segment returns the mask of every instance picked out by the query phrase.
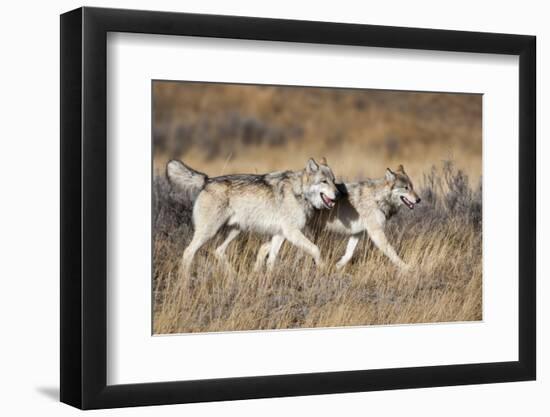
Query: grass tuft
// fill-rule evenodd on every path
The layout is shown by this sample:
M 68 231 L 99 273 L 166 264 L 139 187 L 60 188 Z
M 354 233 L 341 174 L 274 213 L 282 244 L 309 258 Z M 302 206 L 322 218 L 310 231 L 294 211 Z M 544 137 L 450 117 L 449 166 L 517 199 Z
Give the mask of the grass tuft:
M 223 240 L 223 233 L 196 254 L 192 277 L 182 278 L 178 275 L 179 258 L 192 237 L 191 202 L 187 197 L 173 193 L 164 176 L 155 176 L 153 186 L 154 334 L 348 326 L 482 320 L 482 233 L 481 226 L 482 204 L 481 184 L 473 187 L 467 175 L 456 169 L 453 163 L 445 161 L 439 169 L 434 166 L 417 187 L 423 202 L 413 210 L 402 210 L 389 221 L 387 231 L 389 239 L 403 259 L 416 267 L 411 273 L 400 273 L 366 236 L 361 239 L 352 262 L 340 273 L 333 266 L 344 251 L 347 238 L 323 232 L 316 241 L 328 266 L 326 270 L 317 270 L 312 261 L 287 242 L 283 245 L 277 266 L 272 273 L 254 273 L 252 269 L 258 247 L 266 239 L 250 234 L 244 234 L 229 246 L 227 255 L 236 272 L 231 274 L 214 258 L 213 249 Z

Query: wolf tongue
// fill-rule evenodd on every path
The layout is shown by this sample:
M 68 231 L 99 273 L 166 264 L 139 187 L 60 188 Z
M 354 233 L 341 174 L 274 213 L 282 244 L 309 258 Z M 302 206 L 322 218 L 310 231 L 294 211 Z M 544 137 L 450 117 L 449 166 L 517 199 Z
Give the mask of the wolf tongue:
M 321 194 L 322 198 L 322 199 L 324 203 L 328 208 L 331 208 L 335 205 L 334 200 L 333 200 L 324 194 Z

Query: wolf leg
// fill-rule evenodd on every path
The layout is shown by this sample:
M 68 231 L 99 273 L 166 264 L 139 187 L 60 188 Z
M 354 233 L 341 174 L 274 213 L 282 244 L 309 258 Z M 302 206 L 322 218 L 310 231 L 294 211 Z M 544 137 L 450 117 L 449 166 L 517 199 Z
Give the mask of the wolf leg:
M 240 230 L 236 228 L 231 228 L 226 238 L 222 244 L 216 248 L 215 253 L 217 257 L 221 260 L 225 259 L 225 252 L 227 248 L 228 245 L 240 234 Z
M 279 251 L 285 239 L 282 235 L 275 235 L 272 239 L 268 257 L 267 262 L 267 268 L 270 272 L 273 268 Z
M 214 237 L 219 230 L 225 223 L 227 221 L 227 217 L 220 212 L 218 215 L 210 216 L 206 217 L 198 215 L 194 216 L 195 231 L 192 240 L 183 253 L 181 264 L 183 273 L 188 274 L 190 270 L 191 264 L 195 254 L 203 245 L 213 237 Z M 194 209 L 194 213 L 203 213 L 204 211 Z
M 345 253 L 342 257 L 336 264 L 337 269 L 340 269 L 344 267 L 351 259 L 353 255 L 360 237 L 356 234 L 351 236 L 350 237 L 348 241 Z
M 226 264 L 229 269 L 233 269 L 227 260 L 225 252 L 228 245 L 240 234 L 240 230 L 236 228 L 231 228 L 226 238 L 222 244 L 216 248 L 215 253 L 216 257 L 222 262 Z
M 291 243 L 304 251 L 310 255 L 314 260 L 317 266 L 321 267 L 322 265 L 319 248 L 306 237 L 300 230 L 296 229 L 292 229 L 284 231 L 284 237 Z
M 190 243 L 186 248 L 183 253 L 181 263 L 181 269 L 184 274 L 187 275 L 189 274 L 192 261 L 196 252 L 212 237 L 210 236 L 206 236 L 202 234 L 195 233 Z
M 271 245 L 271 241 L 269 241 L 261 245 L 257 255 L 256 260 L 254 267 L 254 271 L 259 272 L 262 268 L 264 264 L 265 259 L 269 252 Z
M 398 267 L 403 270 L 408 270 L 409 266 L 400 258 L 392 246 L 387 239 L 385 234 L 383 228 L 379 227 L 374 227 L 369 230 L 369 236 L 377 247 Z

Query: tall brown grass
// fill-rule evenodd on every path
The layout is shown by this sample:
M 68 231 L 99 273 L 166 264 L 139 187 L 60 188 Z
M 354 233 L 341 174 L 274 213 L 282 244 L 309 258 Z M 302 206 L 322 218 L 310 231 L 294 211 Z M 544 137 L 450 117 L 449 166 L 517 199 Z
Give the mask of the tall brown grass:
M 418 179 L 435 163 L 445 160 L 451 160 L 473 179 L 481 176 L 481 118 L 482 100 L 480 95 L 405 92 L 393 91 L 230 85 L 222 84 L 157 82 L 153 85 L 154 113 L 153 139 L 156 173 L 161 174 L 168 159 L 179 158 L 190 162 L 192 166 L 213 176 L 237 172 L 258 173 L 284 169 L 301 169 L 310 156 L 328 156 L 330 165 L 337 175 L 344 178 L 379 177 L 386 167 L 403 163 L 409 175 Z
M 329 268 L 317 270 L 312 261 L 286 242 L 283 247 L 278 265 L 272 273 L 253 273 L 252 267 L 259 245 L 263 242 L 257 235 L 249 235 L 235 241 L 227 252 L 235 271 L 229 271 L 213 257 L 213 250 L 222 240 L 221 236 L 206 246 L 195 259 L 194 273 L 186 278 L 177 274 L 180 255 L 191 237 L 190 211 L 192 204 L 179 196 L 171 194 L 164 178 L 158 177 L 155 182 L 154 279 L 154 333 L 172 333 L 346 326 L 383 324 L 443 322 L 480 320 L 482 316 L 482 284 L 481 189 L 472 190 L 465 175 L 446 164 L 441 174 L 434 170 L 424 180 L 420 192 L 424 202 L 412 212 L 402 210 L 389 224 L 388 233 L 390 240 L 405 260 L 416 267 L 409 273 L 400 273 L 365 236 L 358 247 L 354 261 L 343 271 L 337 271 L 332 267 L 345 250 L 346 238 L 324 233 L 309 235 L 320 247 Z
M 154 124 L 153 244 L 154 334 L 321 327 L 481 320 L 482 316 L 481 151 L 481 96 L 473 95 L 187 83 L 155 82 L 153 86 Z M 302 169 L 309 156 L 326 156 L 337 177 L 349 180 L 382 176 L 386 167 L 403 163 L 424 201 L 413 211 L 402 209 L 388 224 L 389 239 L 403 259 L 416 267 L 409 273 L 400 273 L 365 235 L 359 244 L 353 261 L 341 272 L 332 267 L 345 250 L 347 238 L 325 233 L 307 232 L 320 249 L 328 268 L 317 270 L 311 260 L 285 241 L 274 273 L 253 273 L 252 268 L 258 248 L 265 238 L 244 234 L 230 245 L 227 252 L 236 273 L 228 272 L 213 256 L 213 249 L 224 238 L 220 235 L 198 252 L 191 277 L 183 278 L 178 275 L 179 258 L 192 236 L 191 202 L 171 191 L 164 177 L 164 165 L 169 158 L 179 158 L 211 176 L 234 173 L 259 173 L 285 169 Z

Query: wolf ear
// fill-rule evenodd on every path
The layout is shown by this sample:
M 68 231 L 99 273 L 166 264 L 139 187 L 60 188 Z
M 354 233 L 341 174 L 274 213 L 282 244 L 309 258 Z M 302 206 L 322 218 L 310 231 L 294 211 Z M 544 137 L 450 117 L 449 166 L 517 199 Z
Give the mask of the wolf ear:
M 404 168 L 402 164 L 400 164 L 397 169 L 397 172 L 405 174 Z
M 306 171 L 311 174 L 317 172 L 319 168 L 319 166 L 316 161 L 312 158 L 310 158 L 307 163 L 306 167 Z
M 385 173 L 385 177 L 387 181 L 395 181 L 396 177 L 395 173 L 389 168 L 387 168 Z
M 326 157 L 322 157 L 320 163 L 321 165 L 328 166 L 327 160 Z

